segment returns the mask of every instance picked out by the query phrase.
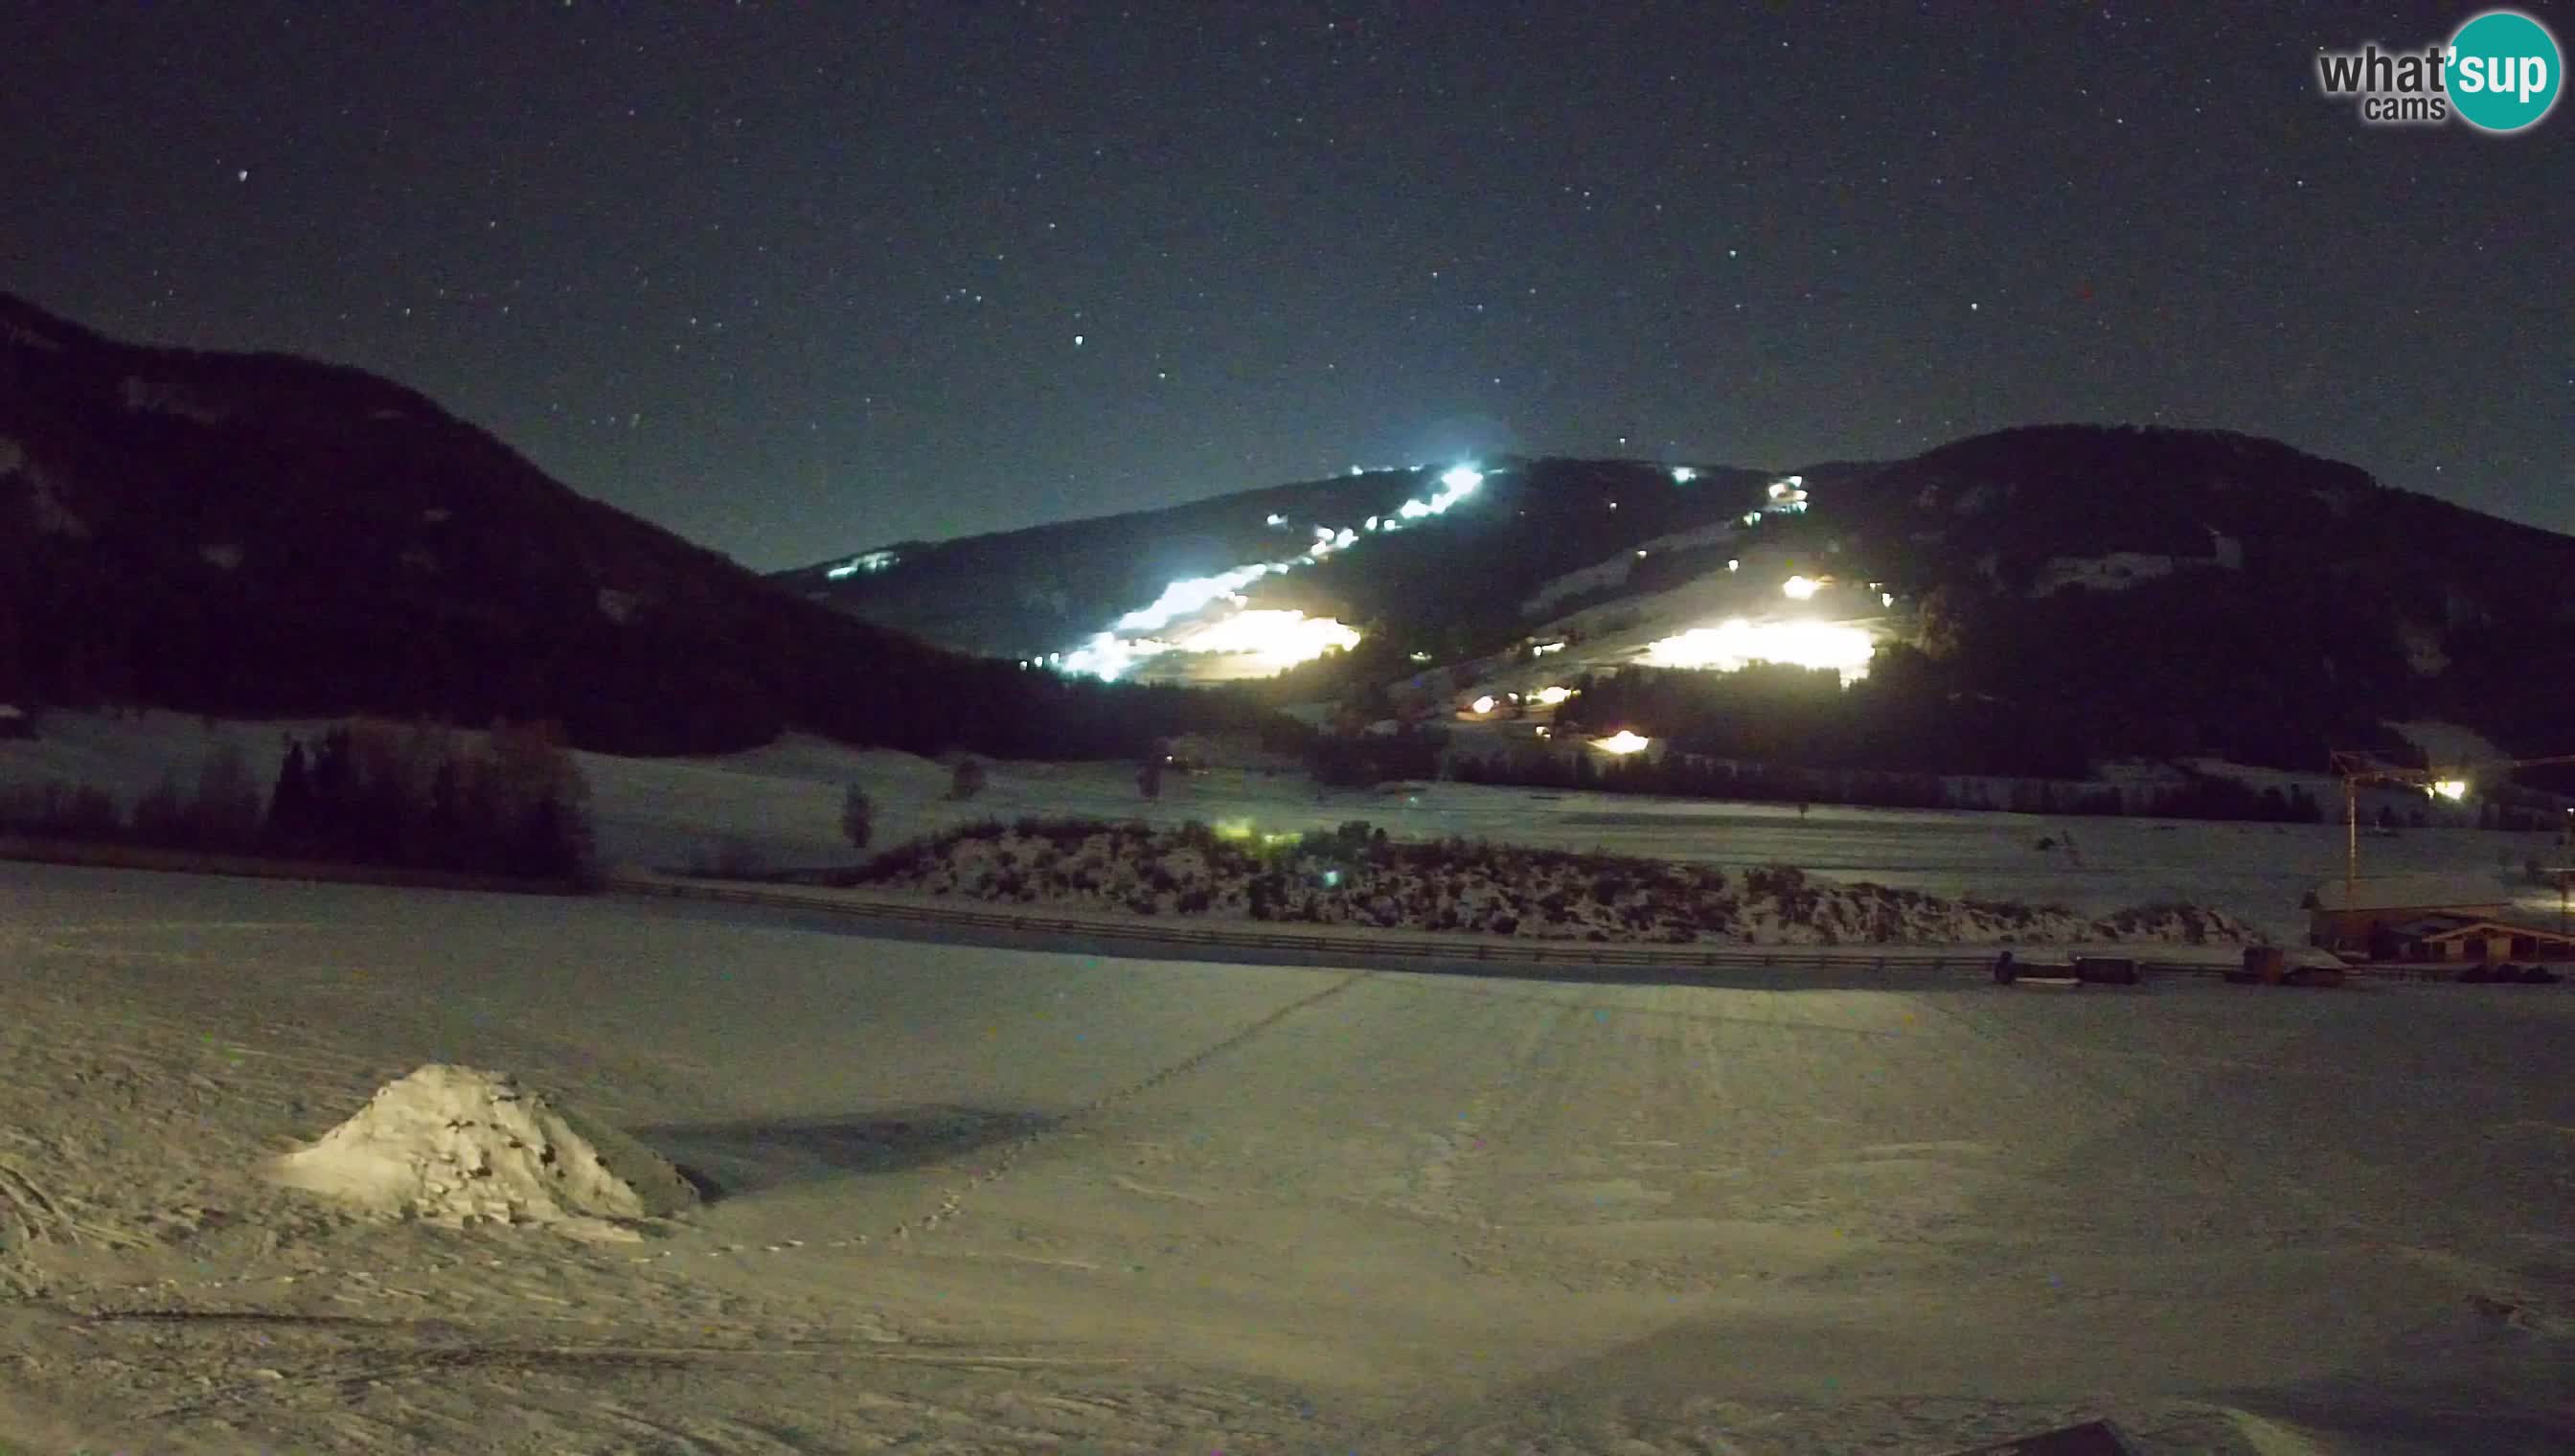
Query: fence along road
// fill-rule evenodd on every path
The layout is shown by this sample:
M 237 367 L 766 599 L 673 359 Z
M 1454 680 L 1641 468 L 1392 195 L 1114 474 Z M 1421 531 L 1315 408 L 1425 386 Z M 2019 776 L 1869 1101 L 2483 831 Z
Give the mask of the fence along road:
M 1990 971 L 1996 953 L 2008 947 L 2017 958 L 2075 952 L 2130 955 L 2138 946 L 1785 945 L 1708 947 L 1695 944 L 1642 944 L 1375 929 L 1263 930 L 1236 923 L 1197 924 L 1115 913 L 1076 915 L 975 908 L 953 902 L 829 888 L 712 881 L 637 870 L 619 870 L 606 877 L 609 890 L 635 894 L 836 914 L 881 923 L 960 927 L 1165 945 L 1220 947 L 1330 957 L 1402 958 L 1426 963 L 1723 970 L 1816 968 L 1921 972 Z M 2197 959 L 2136 958 L 2141 972 L 2217 977 L 2237 961 L 2221 947 L 2211 947 Z M 2387 979 L 2447 979 L 2443 972 L 2347 966 L 2346 974 Z

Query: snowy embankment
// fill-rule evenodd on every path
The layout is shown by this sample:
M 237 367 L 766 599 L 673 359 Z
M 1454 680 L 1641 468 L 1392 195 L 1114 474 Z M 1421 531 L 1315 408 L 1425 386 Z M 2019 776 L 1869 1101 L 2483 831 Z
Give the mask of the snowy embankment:
M 2090 917 L 2066 908 L 1966 897 L 1951 899 L 1881 884 L 1822 880 L 1785 865 L 1728 870 L 1708 865 L 1445 840 L 1402 843 L 1354 824 L 1332 834 L 1251 836 L 1190 824 L 1176 827 L 1077 820 L 969 824 L 889 851 L 849 878 L 856 882 L 929 894 L 1131 912 L 1615 942 L 1783 944 L 1939 944 L 2260 943 L 2259 931 L 2222 911 L 2186 904 L 2148 905 Z

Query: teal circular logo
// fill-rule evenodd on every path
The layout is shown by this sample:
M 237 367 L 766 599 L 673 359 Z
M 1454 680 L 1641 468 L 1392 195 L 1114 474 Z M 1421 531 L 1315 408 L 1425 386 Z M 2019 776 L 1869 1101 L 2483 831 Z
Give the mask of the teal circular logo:
M 2562 87 L 2562 52 L 2554 36 L 2537 21 L 2519 12 L 2497 10 L 2474 16 L 2453 35 L 2444 69 L 2444 82 L 2452 108 L 2470 125 L 2491 132 L 2515 132 L 2535 124 L 2551 109 Z

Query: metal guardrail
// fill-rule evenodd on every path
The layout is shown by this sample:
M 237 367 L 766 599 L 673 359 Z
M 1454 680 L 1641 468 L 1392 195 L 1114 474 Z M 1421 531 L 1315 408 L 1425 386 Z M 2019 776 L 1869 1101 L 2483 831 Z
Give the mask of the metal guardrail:
M 1824 967 L 1847 970 L 1989 971 L 1995 952 L 2010 947 L 2017 956 L 2046 947 L 2019 945 L 1965 953 L 1955 946 L 1921 950 L 1898 946 L 1797 946 L 1709 948 L 1688 944 L 1641 944 L 1559 939 L 1441 937 L 1432 932 L 1366 929 L 1340 933 L 1285 932 L 1163 922 L 1145 918 L 1079 917 L 974 909 L 956 905 L 814 891 L 756 888 L 667 876 L 618 873 L 607 877 L 609 889 L 660 896 L 846 914 L 852 917 L 1054 934 L 1087 935 L 1179 945 L 1217 945 L 1320 954 L 1355 953 L 1436 961 L 1723 969 Z M 2161 975 L 2223 976 L 2229 966 L 2212 961 L 2139 960 L 2140 971 Z M 2403 978 L 2443 979 L 2437 972 L 2408 975 Z M 2354 967 L 2347 974 L 2389 975 Z

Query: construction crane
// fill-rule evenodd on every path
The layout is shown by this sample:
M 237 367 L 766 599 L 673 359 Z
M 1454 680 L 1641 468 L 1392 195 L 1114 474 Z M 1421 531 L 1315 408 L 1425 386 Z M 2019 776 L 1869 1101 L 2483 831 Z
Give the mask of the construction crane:
M 2347 841 L 2345 904 L 2352 903 L 2358 876 L 2358 837 L 2357 792 L 2362 783 L 2379 783 L 2410 788 L 2454 801 L 2464 798 L 2480 776 L 2490 777 L 2520 768 L 2575 763 L 2575 753 L 2412 768 L 2383 763 L 2366 750 L 2331 750 L 2332 769 L 2343 780 Z

